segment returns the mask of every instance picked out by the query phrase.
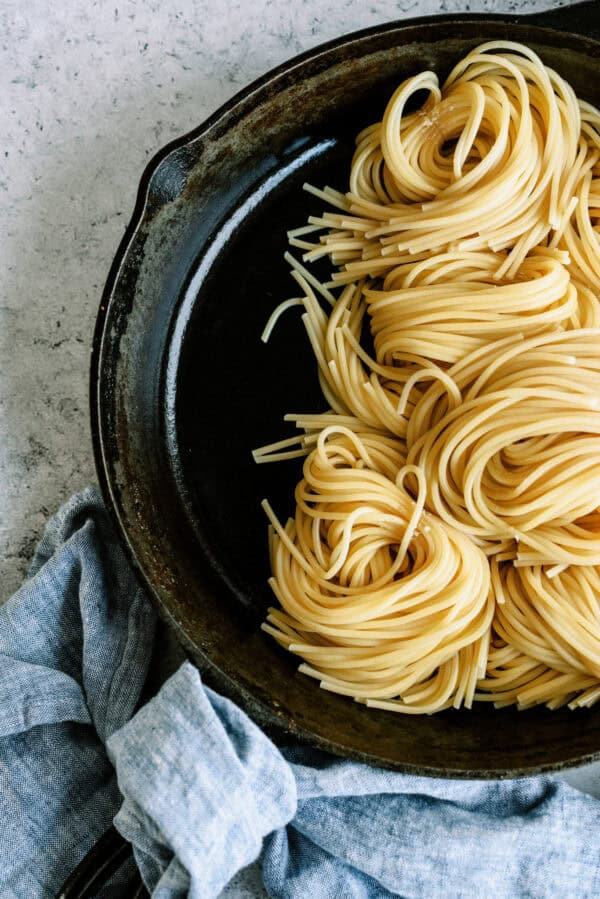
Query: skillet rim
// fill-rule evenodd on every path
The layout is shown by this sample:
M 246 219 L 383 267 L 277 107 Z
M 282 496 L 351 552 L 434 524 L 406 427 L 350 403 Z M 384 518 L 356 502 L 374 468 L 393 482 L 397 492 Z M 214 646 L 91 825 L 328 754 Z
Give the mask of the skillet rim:
M 236 93 L 196 127 L 161 147 L 147 163 L 140 178 L 133 210 L 112 261 L 101 297 L 92 340 L 89 383 L 90 423 L 96 474 L 106 509 L 128 560 L 158 613 L 174 630 L 178 640 L 196 663 L 201 658 L 203 670 L 213 673 L 222 683 L 226 683 L 244 710 L 248 711 L 248 699 L 255 703 L 250 716 L 263 727 L 341 756 L 411 774 L 462 779 L 506 779 L 560 771 L 600 760 L 600 749 L 556 761 L 516 767 L 469 769 L 396 762 L 348 747 L 289 721 L 284 726 L 273 710 L 252 695 L 246 687 L 216 665 L 199 647 L 177 620 L 144 570 L 119 511 L 119 504 L 110 475 L 110 455 L 104 443 L 110 444 L 110 435 L 104 434 L 102 408 L 104 403 L 106 372 L 102 365 L 104 340 L 116 286 L 132 245 L 145 222 L 170 201 L 168 197 L 153 203 L 150 190 L 152 181 L 170 155 L 207 134 L 220 122 L 231 116 L 235 109 L 285 75 L 289 75 L 297 68 L 359 41 L 422 25 L 450 23 L 454 26 L 497 23 L 505 26 L 528 25 L 554 36 L 563 33 L 598 46 L 600 31 L 584 22 L 588 35 L 572 29 L 580 15 L 591 9 L 596 17 L 600 12 L 599 0 L 590 1 L 543 12 L 517 15 L 477 13 L 433 15 L 387 22 L 344 34 L 310 48 L 269 70 Z

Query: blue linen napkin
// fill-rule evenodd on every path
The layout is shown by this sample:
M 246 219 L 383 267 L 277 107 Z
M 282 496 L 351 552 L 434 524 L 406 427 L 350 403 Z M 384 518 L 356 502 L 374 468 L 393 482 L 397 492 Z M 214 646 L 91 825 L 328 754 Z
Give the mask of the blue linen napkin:
M 600 895 L 599 803 L 552 776 L 501 782 L 439 780 L 403 775 L 343 761 L 302 747 L 281 751 L 232 703 L 203 686 L 197 670 L 186 662 L 136 714 L 151 655 L 156 617 L 128 567 L 94 488 L 72 498 L 49 524 L 35 556 L 28 580 L 0 611 L 0 896 L 18 899 L 53 896 L 65 877 L 112 821 L 131 842 L 147 888 L 159 899 L 215 897 L 237 870 L 261 855 L 265 887 L 271 896 L 286 899 L 383 899 L 391 896 L 516 899 L 520 897 L 591 897 Z M 116 874 L 104 895 L 111 895 L 127 872 Z

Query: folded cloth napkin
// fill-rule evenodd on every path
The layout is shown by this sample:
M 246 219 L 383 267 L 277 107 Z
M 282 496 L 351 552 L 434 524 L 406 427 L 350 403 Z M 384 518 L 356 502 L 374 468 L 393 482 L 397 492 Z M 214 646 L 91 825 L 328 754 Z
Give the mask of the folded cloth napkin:
M 25 584 L 0 610 L 0 896 L 27 899 L 53 896 L 66 876 L 113 820 L 122 834 L 133 843 L 136 860 L 149 891 L 161 899 L 216 896 L 238 869 L 260 856 L 268 894 L 289 899 L 415 897 L 483 897 L 592 897 L 600 895 L 599 802 L 551 776 L 502 782 L 437 780 L 398 774 L 338 759 L 300 747 L 280 751 L 234 704 L 203 686 L 198 670 L 185 662 L 154 697 L 136 713 L 149 665 L 156 617 L 126 563 L 95 490 L 88 489 L 68 502 L 48 526 Z M 114 895 L 124 873 L 116 875 L 104 895 Z

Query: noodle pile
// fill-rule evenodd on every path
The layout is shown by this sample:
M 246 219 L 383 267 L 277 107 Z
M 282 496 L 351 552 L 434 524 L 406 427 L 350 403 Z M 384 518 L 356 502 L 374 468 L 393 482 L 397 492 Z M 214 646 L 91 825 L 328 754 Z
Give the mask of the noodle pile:
M 335 269 L 328 284 L 321 284 L 300 261 L 286 254 L 302 296 L 281 303 L 266 324 L 265 341 L 285 309 L 299 304 L 329 412 L 287 416 L 302 433 L 254 451 L 257 463 L 304 456 L 303 476 L 295 491 L 296 515 L 283 525 L 265 500 L 270 526 L 271 587 L 280 607 L 270 609 L 264 629 L 303 661 L 300 670 L 331 690 L 373 707 L 408 713 L 428 713 L 487 700 L 501 706 L 590 707 L 600 696 L 600 114 L 528 48 L 510 42 L 491 42 L 474 49 L 453 69 L 441 89 L 436 74 L 427 71 L 402 82 L 388 103 L 382 120 L 359 133 L 347 193 L 306 187 L 332 208 L 289 234 L 291 245 L 304 251 L 302 263 L 328 256 Z M 428 97 L 418 111 L 409 111 L 411 99 L 425 91 Z

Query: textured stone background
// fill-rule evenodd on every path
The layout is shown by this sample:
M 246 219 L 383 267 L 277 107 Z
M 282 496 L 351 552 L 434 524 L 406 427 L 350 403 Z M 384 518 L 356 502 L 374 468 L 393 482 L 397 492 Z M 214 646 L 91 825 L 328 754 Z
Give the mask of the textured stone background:
M 67 496 L 94 479 L 88 423 L 88 362 L 95 314 L 110 262 L 133 206 L 138 178 L 149 157 L 168 140 L 189 130 L 244 85 L 284 59 L 339 34 L 388 20 L 451 10 L 526 12 L 550 8 L 548 0 L 473 0 L 469 3 L 427 0 L 231 0 L 177 0 L 165 3 L 157 0 L 77 2 L 73 0 L 4 0 L 0 7 L 0 115 L 2 143 L 0 153 L 0 600 L 17 587 L 45 520 Z M 253 868 L 239 876 L 226 893 L 238 899 L 262 895 L 259 873 Z

